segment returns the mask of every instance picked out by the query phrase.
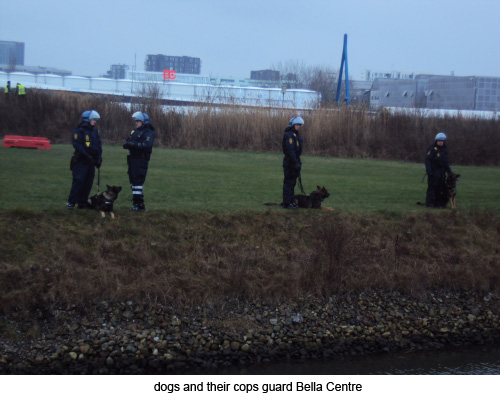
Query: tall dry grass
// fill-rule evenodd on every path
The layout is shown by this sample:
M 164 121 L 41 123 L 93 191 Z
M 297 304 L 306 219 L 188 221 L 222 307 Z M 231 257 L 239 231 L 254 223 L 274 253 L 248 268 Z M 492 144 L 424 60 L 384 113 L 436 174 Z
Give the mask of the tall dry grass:
M 231 149 L 280 152 L 282 133 L 294 111 L 259 108 L 243 108 L 235 106 L 206 106 L 190 107 L 188 111 L 179 113 L 163 105 L 158 93 L 151 91 L 133 99 L 108 96 L 37 90 L 29 90 L 25 99 L 9 96 L 0 96 L 0 135 L 15 134 L 47 137 L 54 143 L 69 143 L 71 130 L 80 122 L 81 112 L 86 109 L 96 109 L 100 114 L 99 128 L 104 143 L 121 143 L 133 127 L 128 106 L 133 110 L 142 109 L 150 115 L 152 124 L 156 130 L 156 145 L 177 148 L 206 149 Z M 446 132 L 449 137 L 450 156 L 453 164 L 472 165 L 498 165 L 500 161 L 500 120 L 484 119 L 461 116 L 437 116 L 421 110 L 410 110 L 395 114 L 382 110 L 373 112 L 363 108 L 342 107 L 334 109 L 323 109 L 300 112 L 306 122 L 302 131 L 305 143 L 304 150 L 306 154 L 342 157 L 365 157 L 422 162 L 425 152 L 437 132 Z
M 387 215 L 345 215 L 338 213 L 307 213 L 285 216 L 279 212 L 224 214 L 205 213 L 193 215 L 177 213 L 155 213 L 118 219 L 114 221 L 98 220 L 94 213 L 74 215 L 14 210 L 0 212 L 0 249 L 0 312 L 15 308 L 27 310 L 72 305 L 87 307 L 103 301 L 149 301 L 164 304 L 197 304 L 201 302 L 222 303 L 228 299 L 246 299 L 257 298 L 265 300 L 296 299 L 312 296 L 325 296 L 352 291 L 380 290 L 401 292 L 418 296 L 429 290 L 470 290 L 483 293 L 500 291 L 500 216 L 486 212 L 432 213 L 394 217 Z

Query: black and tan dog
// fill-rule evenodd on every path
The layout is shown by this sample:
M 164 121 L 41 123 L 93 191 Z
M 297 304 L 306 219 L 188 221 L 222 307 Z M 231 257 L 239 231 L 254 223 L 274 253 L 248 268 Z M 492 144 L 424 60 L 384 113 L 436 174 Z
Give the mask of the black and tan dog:
M 109 212 L 112 219 L 116 218 L 113 211 L 113 205 L 118 196 L 118 193 L 122 190 L 121 186 L 111 186 L 107 185 L 107 190 L 100 194 L 97 194 L 88 199 L 89 207 L 100 211 L 102 218 L 105 218 L 105 212 Z
M 311 208 L 318 209 L 322 208 L 321 204 L 323 200 L 329 197 L 329 193 L 325 187 L 317 186 L 317 189 L 308 195 L 300 194 L 294 195 L 294 200 L 299 208 Z
M 324 209 L 333 210 L 328 207 L 323 207 L 321 204 L 324 199 L 328 198 L 330 194 L 324 186 L 323 187 L 317 186 L 317 189 L 309 194 L 310 195 L 300 194 L 294 195 L 294 201 L 296 205 L 297 203 L 298 208 L 303 208 Z M 265 205 L 281 205 L 282 207 L 283 203 L 277 204 L 279 203 L 265 203 Z
M 445 208 L 449 201 L 451 209 L 456 209 L 455 198 L 457 192 L 456 189 L 456 185 L 457 181 L 461 174 L 452 173 L 445 176 L 444 180 L 444 184 L 442 184 L 438 194 L 438 198 L 436 208 Z M 415 204 L 425 206 L 425 202 L 418 202 Z
M 456 193 L 456 185 L 457 181 L 461 174 L 457 174 L 453 173 L 452 174 L 448 174 L 445 181 L 445 197 L 450 204 L 451 209 L 456 209 L 455 199 Z

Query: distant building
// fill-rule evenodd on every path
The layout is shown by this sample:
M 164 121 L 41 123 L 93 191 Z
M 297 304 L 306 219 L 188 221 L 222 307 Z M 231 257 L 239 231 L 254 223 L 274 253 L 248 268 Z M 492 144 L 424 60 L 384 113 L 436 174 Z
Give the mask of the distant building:
M 18 66 L 23 66 L 24 64 L 25 43 L 21 42 L 5 41 L 0 41 L 0 65 L 11 67 Z
M 414 79 L 375 79 L 370 91 L 370 106 L 375 108 L 380 107 L 409 107 L 435 109 L 469 110 L 484 111 L 500 111 L 500 78 L 496 77 L 464 76 L 417 75 Z
M 38 75 L 39 74 L 49 74 L 63 76 L 67 76 L 72 74 L 72 70 L 65 70 L 53 67 L 31 66 L 14 66 L 14 67 L 6 65 L 0 65 L 0 71 L 7 72 L 24 72 Z
M 375 108 L 380 106 L 387 107 L 416 107 L 417 87 L 417 81 L 413 79 L 397 79 L 387 78 L 381 79 L 377 78 L 373 83 L 370 93 L 370 105 Z
M 350 88 L 350 104 L 355 104 L 359 105 L 362 104 L 368 106 L 370 103 L 370 94 L 372 86 L 372 82 L 353 80 L 349 80 Z
M 379 71 L 371 70 L 365 70 L 362 75 L 362 80 L 367 81 L 375 81 L 375 79 L 381 78 L 404 79 L 415 79 L 417 74 L 414 72 L 406 72 L 391 70 L 393 71 L 383 70 L 377 70 Z
M 280 80 L 280 71 L 270 70 L 272 69 L 265 69 L 267 70 L 263 70 L 251 71 L 250 75 L 250 79 L 252 80 L 263 81 L 268 81 L 279 82 Z
M 125 64 L 112 64 L 109 71 L 107 71 L 107 75 L 105 77 L 113 79 L 126 79 L 128 70 L 129 70 L 129 66 Z
M 145 71 L 160 72 L 164 70 L 174 70 L 178 73 L 189 74 L 201 74 L 201 59 L 192 57 L 182 56 L 171 56 L 159 54 L 157 55 L 147 55 L 145 62 Z

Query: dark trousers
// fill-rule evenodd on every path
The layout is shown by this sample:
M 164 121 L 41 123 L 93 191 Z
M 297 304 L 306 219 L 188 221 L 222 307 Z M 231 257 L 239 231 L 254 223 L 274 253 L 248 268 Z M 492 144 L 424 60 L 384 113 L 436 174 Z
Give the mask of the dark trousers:
M 128 169 L 129 180 L 131 187 L 133 196 L 132 200 L 134 204 L 144 204 L 143 186 L 144 182 L 145 182 L 148 168 L 148 160 L 141 158 L 135 158 L 130 156 L 127 157 Z
M 130 184 L 135 186 L 138 185 L 143 185 L 145 181 L 147 173 L 148 167 L 148 160 L 141 158 L 133 158 L 129 156 L 127 158 L 128 168 L 128 172 Z
M 95 166 L 88 163 L 82 160 L 78 160 L 80 161 L 75 162 L 72 169 L 73 180 L 68 200 L 69 203 L 76 204 L 86 204 L 92 187 L 95 175 Z
M 437 171 L 428 176 L 428 186 L 426 194 L 426 200 L 425 202 L 427 207 L 442 207 L 446 205 L 445 192 L 445 172 Z
M 294 164 L 290 165 L 289 163 L 284 160 L 283 163 L 284 180 L 283 181 L 283 204 L 286 205 L 294 202 L 294 190 L 298 176 L 297 172 L 296 172 Z

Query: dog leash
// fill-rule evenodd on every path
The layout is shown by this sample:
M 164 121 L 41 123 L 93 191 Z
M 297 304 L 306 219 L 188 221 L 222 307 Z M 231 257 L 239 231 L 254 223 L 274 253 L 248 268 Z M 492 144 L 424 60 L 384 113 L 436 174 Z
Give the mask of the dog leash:
M 301 178 L 301 176 L 299 173 L 298 180 L 299 185 L 298 185 L 301 192 L 301 194 L 306 195 L 306 194 L 304 190 Z
M 98 168 L 98 180 L 97 182 L 98 190 L 96 194 L 99 194 L 100 192 L 100 168 Z

